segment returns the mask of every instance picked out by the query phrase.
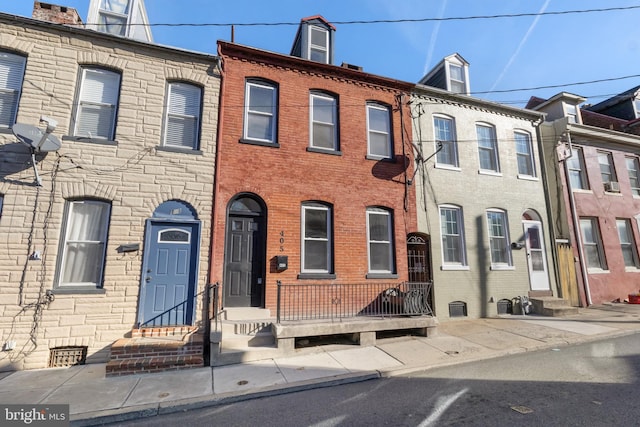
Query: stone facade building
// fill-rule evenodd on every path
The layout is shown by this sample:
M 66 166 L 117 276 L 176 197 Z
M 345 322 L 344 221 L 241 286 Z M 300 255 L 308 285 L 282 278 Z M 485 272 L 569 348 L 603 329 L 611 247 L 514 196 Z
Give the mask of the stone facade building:
M 113 343 L 146 328 L 179 326 L 179 333 L 192 333 L 203 325 L 203 294 L 208 278 L 219 90 L 218 60 L 215 56 L 169 48 L 78 27 L 0 14 L 0 79 L 3 101 L 0 113 L 0 345 L 0 371 L 60 365 L 60 357 L 84 358 L 88 361 L 107 361 Z M 51 130 L 48 142 L 43 147 L 34 142 Z M 29 135 L 15 136 L 13 131 L 37 134 L 29 144 Z

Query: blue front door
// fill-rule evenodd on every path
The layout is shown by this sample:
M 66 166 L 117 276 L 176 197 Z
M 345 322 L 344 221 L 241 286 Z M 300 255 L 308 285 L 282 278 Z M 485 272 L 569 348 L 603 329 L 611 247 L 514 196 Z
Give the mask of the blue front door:
M 191 325 L 194 317 L 194 300 L 196 285 L 199 232 L 198 224 L 162 222 L 151 221 L 147 229 L 147 243 L 145 247 L 145 259 L 143 265 L 139 321 L 141 327 L 184 325 Z

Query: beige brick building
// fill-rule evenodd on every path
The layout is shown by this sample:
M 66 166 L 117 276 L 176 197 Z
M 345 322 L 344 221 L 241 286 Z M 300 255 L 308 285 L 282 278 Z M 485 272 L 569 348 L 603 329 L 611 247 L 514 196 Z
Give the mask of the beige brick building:
M 552 247 L 537 131 L 543 116 L 536 112 L 485 101 L 469 96 L 468 64 L 457 54 L 446 59 L 420 82 L 413 92 L 412 107 L 414 141 L 422 160 L 416 180 L 418 203 L 418 226 L 428 246 L 436 316 L 441 320 L 462 316 L 475 317 L 493 317 L 517 296 L 557 296 Z
M 203 293 L 206 287 L 210 243 L 219 89 L 218 61 L 215 56 L 184 51 L 75 27 L 0 14 L 0 96 L 4 97 L 0 113 L 0 341 L 0 371 L 47 367 L 53 350 L 70 347 L 75 351 L 85 351 L 88 362 L 107 361 L 112 343 L 143 327 L 197 327 L 203 324 Z M 58 122 L 42 152 L 13 135 L 16 122 L 25 129 L 46 129 L 42 119 Z M 32 163 L 31 150 L 35 151 L 36 169 Z M 34 181 L 37 169 L 42 186 Z

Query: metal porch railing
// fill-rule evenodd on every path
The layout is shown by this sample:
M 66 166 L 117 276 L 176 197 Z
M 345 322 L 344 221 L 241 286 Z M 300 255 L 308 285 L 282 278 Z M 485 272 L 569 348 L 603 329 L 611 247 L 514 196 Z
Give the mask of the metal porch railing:
M 284 284 L 277 281 L 277 322 L 285 321 L 329 319 L 334 320 L 363 316 L 374 317 L 392 317 L 414 315 L 424 315 L 433 316 L 430 300 L 433 282 L 374 283 L 360 284 Z

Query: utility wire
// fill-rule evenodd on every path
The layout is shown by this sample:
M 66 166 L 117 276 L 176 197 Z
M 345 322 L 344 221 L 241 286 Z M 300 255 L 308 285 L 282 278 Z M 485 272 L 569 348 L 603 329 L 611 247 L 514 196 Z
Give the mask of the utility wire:
M 479 20 L 513 18 L 577 14 L 632 10 L 635 9 L 640 9 L 640 5 L 636 6 L 617 7 L 593 9 L 541 12 L 509 14 L 483 15 L 459 17 L 399 19 L 367 20 L 331 21 L 332 25 L 378 24 L 401 23 L 437 22 L 450 21 Z M 252 23 L 154 23 L 150 24 L 140 23 L 132 23 L 126 24 L 118 23 L 104 24 L 88 23 L 85 25 L 112 25 L 120 27 L 130 26 L 169 27 L 225 27 L 236 26 L 240 27 L 259 26 L 299 26 L 300 22 L 256 22 Z

